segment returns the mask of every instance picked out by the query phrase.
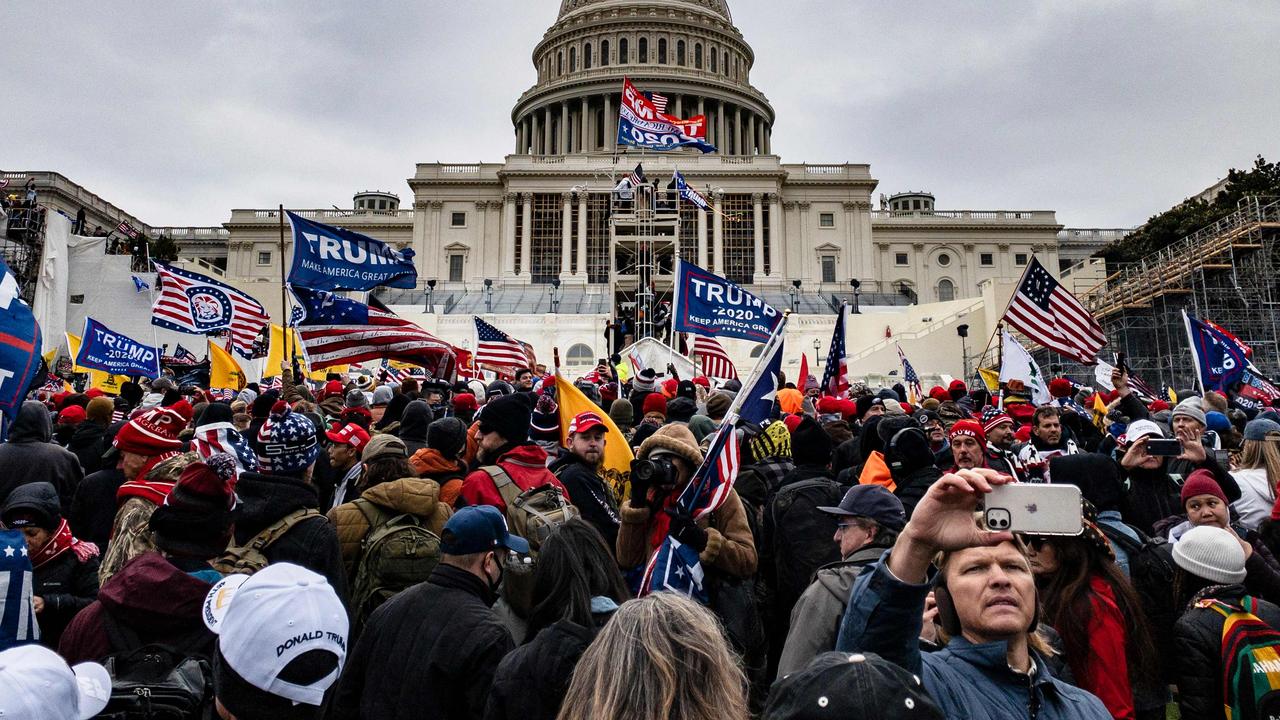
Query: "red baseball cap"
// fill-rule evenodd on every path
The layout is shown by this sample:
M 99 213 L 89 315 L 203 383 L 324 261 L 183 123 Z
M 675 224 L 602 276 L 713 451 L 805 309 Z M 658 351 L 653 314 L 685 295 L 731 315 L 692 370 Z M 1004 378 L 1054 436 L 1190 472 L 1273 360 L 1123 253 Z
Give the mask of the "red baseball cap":
M 73 424 L 83 422 L 86 418 L 86 412 L 84 408 L 78 405 L 69 405 L 61 410 L 58 414 L 57 419 L 60 424 Z
M 569 425 L 568 430 L 570 434 L 587 432 L 597 428 L 607 428 L 607 426 L 599 414 L 589 410 L 580 413 L 573 417 Z
M 326 431 L 326 436 L 330 441 L 338 444 L 349 445 L 358 451 L 362 451 L 369 441 L 370 437 L 368 433 L 358 425 L 354 423 L 349 423 L 337 430 Z

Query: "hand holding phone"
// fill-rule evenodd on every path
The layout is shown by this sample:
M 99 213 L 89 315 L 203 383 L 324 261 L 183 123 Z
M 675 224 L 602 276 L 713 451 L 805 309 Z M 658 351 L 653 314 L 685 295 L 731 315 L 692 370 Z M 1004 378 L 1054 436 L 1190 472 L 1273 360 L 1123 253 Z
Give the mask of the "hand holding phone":
M 1182 442 L 1177 438 L 1153 438 L 1148 439 L 1146 446 L 1146 450 L 1147 454 L 1152 456 L 1173 457 L 1180 456 L 1183 452 Z
M 985 496 L 983 515 L 988 530 L 1043 535 L 1058 535 L 1071 536 L 1078 535 L 1083 527 L 1083 521 L 1080 489 L 1073 485 L 1060 485 L 1037 483 L 1014 483 L 995 487 Z

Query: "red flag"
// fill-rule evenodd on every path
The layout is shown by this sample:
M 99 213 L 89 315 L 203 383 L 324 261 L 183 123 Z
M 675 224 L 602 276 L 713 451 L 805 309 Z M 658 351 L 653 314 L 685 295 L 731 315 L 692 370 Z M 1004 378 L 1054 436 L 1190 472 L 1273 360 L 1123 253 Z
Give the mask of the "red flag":
M 799 377 L 796 383 L 797 387 L 803 391 L 809 377 L 809 373 L 807 357 L 807 353 L 803 352 L 800 363 Z

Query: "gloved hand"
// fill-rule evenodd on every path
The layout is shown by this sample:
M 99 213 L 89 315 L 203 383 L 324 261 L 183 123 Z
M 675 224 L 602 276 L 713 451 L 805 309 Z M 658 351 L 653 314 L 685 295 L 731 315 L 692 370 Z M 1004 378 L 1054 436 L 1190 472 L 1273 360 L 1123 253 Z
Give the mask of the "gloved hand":
M 687 510 L 665 510 L 670 517 L 669 535 L 683 544 L 690 546 L 700 553 L 705 550 L 708 540 L 707 531 L 699 527 L 693 517 Z
M 650 487 L 649 483 L 641 480 L 637 477 L 637 473 L 633 472 L 630 475 L 630 503 L 632 508 L 637 509 L 648 507 L 648 501 L 647 494 Z

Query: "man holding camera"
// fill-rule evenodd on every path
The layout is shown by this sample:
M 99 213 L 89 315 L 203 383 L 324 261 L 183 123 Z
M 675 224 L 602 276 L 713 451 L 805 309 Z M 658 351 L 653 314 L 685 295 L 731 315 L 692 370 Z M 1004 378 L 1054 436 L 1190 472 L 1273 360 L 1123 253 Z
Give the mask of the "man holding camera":
M 677 501 L 702 461 L 702 452 L 686 425 L 665 425 L 643 442 L 632 468 L 630 498 L 623 502 L 616 545 L 617 561 L 625 571 L 644 564 L 668 535 L 698 551 L 703 566 L 737 578 L 749 578 L 756 572 L 757 558 L 753 538 L 742 503 L 735 490 L 731 489 L 725 502 L 709 515 L 696 520 L 686 512 L 677 508 Z
M 874 652 L 921 676 L 926 689 L 948 717 L 994 720 L 1015 717 L 1033 717 L 1042 720 L 1107 720 L 1111 716 L 1097 696 L 1053 678 L 1040 651 L 1041 641 L 1033 634 L 1037 624 L 1037 598 L 1034 578 L 1022 547 L 1009 532 L 989 532 L 978 527 L 974 516 L 980 497 L 1012 479 L 987 469 L 947 473 L 928 490 L 887 556 L 856 580 L 836 643 L 840 652 Z M 926 598 L 932 589 L 937 600 L 939 622 L 951 639 L 943 650 L 922 655 L 918 647 Z

